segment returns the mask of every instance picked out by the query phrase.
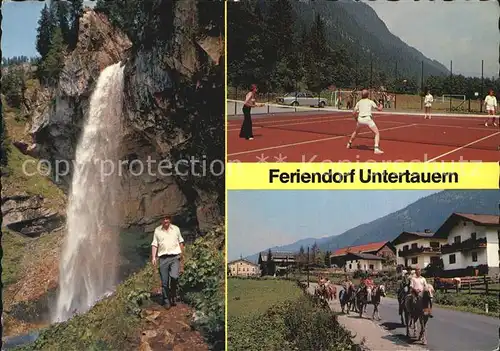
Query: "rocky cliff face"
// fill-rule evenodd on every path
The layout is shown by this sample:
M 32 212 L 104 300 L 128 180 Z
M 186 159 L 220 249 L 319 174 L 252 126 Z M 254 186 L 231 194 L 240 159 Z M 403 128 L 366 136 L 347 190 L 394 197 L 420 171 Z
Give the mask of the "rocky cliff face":
M 58 160 L 73 160 L 76 146 L 89 107 L 90 97 L 102 69 L 120 61 L 125 64 L 124 119 L 126 126 L 123 137 L 122 160 L 140 160 L 146 163 L 149 158 L 174 164 L 180 160 L 180 150 L 184 150 L 195 139 L 191 123 L 196 117 L 192 111 L 182 105 L 184 89 L 196 90 L 203 78 L 203 73 L 222 64 L 223 42 L 218 38 L 211 37 L 196 25 L 196 1 L 187 0 L 178 2 L 174 10 L 179 17 L 174 24 L 174 32 L 168 49 L 163 47 L 146 50 L 135 48 L 125 34 L 111 25 L 106 16 L 89 9 L 85 9 L 80 26 L 78 45 L 66 58 L 57 89 L 45 89 L 30 99 L 27 108 L 32 117 L 30 129 L 34 145 L 28 147 L 32 154 L 36 151 L 37 157 L 48 159 L 53 165 Z M 141 226 L 150 231 L 166 213 L 179 217 L 181 226 L 188 227 L 198 226 L 202 231 L 222 218 L 220 206 L 224 194 L 216 189 L 194 185 L 191 175 L 162 175 L 158 173 L 133 176 L 126 174 L 122 177 L 124 226 Z M 71 173 L 60 178 L 59 185 L 67 190 L 71 180 Z

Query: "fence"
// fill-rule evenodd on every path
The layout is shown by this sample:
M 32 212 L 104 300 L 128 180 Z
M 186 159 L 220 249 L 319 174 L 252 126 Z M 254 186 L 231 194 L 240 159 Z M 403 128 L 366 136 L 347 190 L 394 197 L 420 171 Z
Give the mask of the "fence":
M 432 105 L 433 111 L 461 113 L 484 113 L 484 99 L 490 88 L 497 92 L 500 88 L 500 78 L 484 78 L 484 60 L 480 60 L 481 77 L 467 77 L 453 74 L 453 61 L 450 62 L 449 75 L 431 75 L 424 70 L 424 60 L 420 63 L 419 75 L 405 71 L 398 70 L 398 62 L 394 63 L 394 68 L 387 67 L 374 73 L 373 64 L 370 65 L 369 80 L 366 73 L 364 82 L 359 77 L 359 72 L 355 73 L 354 82 L 348 83 L 332 83 L 329 88 L 316 93 L 307 95 L 308 91 L 306 84 L 298 80 L 291 80 L 292 84 L 287 89 L 271 88 L 267 82 L 255 83 L 267 92 L 257 94 L 257 102 L 266 103 L 267 110 L 260 109 L 259 113 L 270 113 L 275 112 L 270 104 L 310 106 L 320 107 L 325 106 L 341 109 L 351 109 L 360 98 L 360 89 L 365 88 L 369 89 L 371 100 L 382 100 L 385 110 L 402 112 L 406 111 L 411 112 L 421 111 L 424 106 L 424 92 L 428 88 L 435 99 Z M 228 99 L 242 101 L 249 90 L 230 86 L 228 90 Z M 228 114 L 232 115 L 241 114 L 241 107 L 234 103 L 228 106 Z M 383 78 L 388 75 L 394 78 Z M 291 108 L 286 111 L 297 111 Z
M 494 279 L 488 276 L 481 277 L 466 277 L 460 278 L 460 288 L 451 283 L 447 283 L 435 288 L 446 293 L 456 291 L 454 292 L 459 292 L 471 294 L 478 294 L 485 295 L 496 294 L 496 295 L 500 294 L 500 285 L 498 279 Z

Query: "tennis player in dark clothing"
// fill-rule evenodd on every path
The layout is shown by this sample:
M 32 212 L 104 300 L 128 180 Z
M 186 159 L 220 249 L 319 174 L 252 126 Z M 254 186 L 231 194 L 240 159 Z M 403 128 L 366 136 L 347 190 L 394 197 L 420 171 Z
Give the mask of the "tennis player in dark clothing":
M 253 140 L 253 132 L 251 114 L 251 108 L 264 106 L 264 104 L 257 104 L 256 101 L 257 86 L 252 83 L 250 91 L 246 95 L 243 108 L 242 109 L 244 115 L 244 119 L 241 127 L 240 134 L 240 138 L 244 138 L 247 140 Z

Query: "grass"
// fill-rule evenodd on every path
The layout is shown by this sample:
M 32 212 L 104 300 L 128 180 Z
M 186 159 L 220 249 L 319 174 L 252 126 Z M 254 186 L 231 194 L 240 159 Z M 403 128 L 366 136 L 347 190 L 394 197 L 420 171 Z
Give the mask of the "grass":
M 294 282 L 286 280 L 274 279 L 244 279 L 230 278 L 228 282 L 228 349 L 237 351 L 242 350 L 316 350 L 350 350 L 353 344 L 351 334 L 340 325 L 335 315 L 331 310 L 320 307 L 311 296 L 304 294 Z
M 8 165 L 4 171 L 2 178 L 2 195 L 7 196 L 18 195 L 24 193 L 31 195 L 39 195 L 43 196 L 46 202 L 46 206 L 58 210 L 64 208 L 65 202 L 65 196 L 62 190 L 57 187 L 49 178 L 37 172 L 36 167 L 38 160 L 29 156 L 22 154 L 16 147 L 12 147 L 8 159 Z M 23 165 L 25 165 L 26 172 L 23 171 Z M 42 173 L 47 170 L 42 168 Z
M 150 265 L 131 276 L 117 288 L 116 293 L 110 297 L 99 302 L 87 313 L 77 316 L 66 322 L 53 325 L 43 330 L 35 343 L 18 349 L 18 350 L 120 350 L 137 349 L 139 342 L 141 328 L 145 325 L 145 320 L 141 319 L 141 306 L 149 304 L 150 292 L 159 285 L 159 278 L 157 270 Z M 211 233 L 199 239 L 193 244 L 186 246 L 186 263 L 185 272 L 186 278 L 181 278 L 180 290 L 187 291 L 190 287 L 189 276 L 193 276 L 192 267 L 196 267 L 200 270 L 206 272 L 206 279 L 214 278 L 214 271 L 218 271 L 217 277 L 223 276 L 224 268 L 223 262 L 201 261 L 199 252 L 203 252 L 206 257 L 220 257 L 224 251 L 220 246 L 224 241 L 223 231 L 216 229 Z M 217 297 L 206 293 L 208 284 L 195 286 L 202 295 L 197 301 L 197 308 L 204 303 L 213 309 L 219 308 L 218 315 L 224 316 L 224 300 L 222 294 Z M 208 317 L 208 323 L 217 323 L 218 331 L 225 325 L 218 320 L 214 322 L 210 317 L 209 308 L 205 307 L 202 311 Z M 216 280 L 218 291 L 224 292 L 223 281 Z M 219 336 L 218 344 L 223 343 Z M 207 266 L 213 267 L 211 271 Z M 206 328 L 202 330 L 206 333 Z
M 269 308 L 275 304 L 299 298 L 303 294 L 293 281 L 281 280 L 267 280 L 244 279 L 233 278 L 228 280 L 228 317 L 235 316 L 242 316 L 250 314 L 260 314 L 266 312 Z

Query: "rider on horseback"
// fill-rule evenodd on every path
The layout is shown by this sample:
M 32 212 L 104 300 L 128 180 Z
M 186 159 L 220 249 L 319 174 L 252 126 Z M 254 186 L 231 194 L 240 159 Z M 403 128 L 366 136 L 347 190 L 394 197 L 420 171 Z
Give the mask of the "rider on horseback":
M 370 303 L 371 301 L 372 293 L 374 284 L 373 281 L 369 275 L 368 277 L 364 279 L 363 283 L 366 289 L 367 293 L 367 302 Z
M 414 303 L 416 303 L 417 299 L 421 298 L 421 296 L 424 291 L 428 291 L 427 285 L 428 285 L 427 281 L 426 280 L 422 275 L 421 277 L 421 270 L 420 268 L 416 268 L 415 272 L 415 276 L 411 278 L 410 285 L 411 292 Z M 429 310 L 429 312 L 428 317 L 433 318 L 432 314 Z M 432 303 L 431 299 L 429 300 L 430 304 L 430 308 L 432 308 Z
M 346 274 L 344 282 L 342 284 L 343 287 L 346 292 L 347 292 L 352 285 L 352 283 L 348 276 Z

